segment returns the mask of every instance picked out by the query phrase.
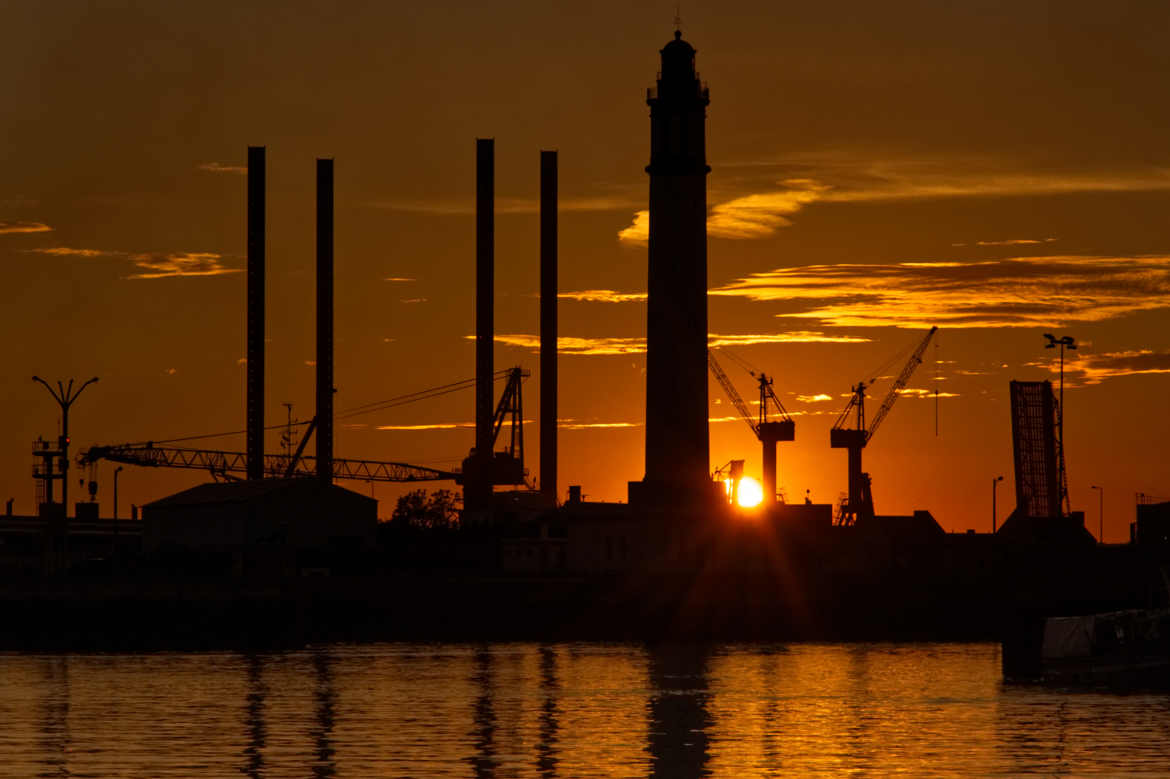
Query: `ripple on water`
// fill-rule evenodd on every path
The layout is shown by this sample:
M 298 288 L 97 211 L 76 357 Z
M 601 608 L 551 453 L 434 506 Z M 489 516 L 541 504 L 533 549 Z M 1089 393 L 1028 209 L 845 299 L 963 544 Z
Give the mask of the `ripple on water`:
M 195 776 L 312 777 L 702 777 L 881 775 L 885 776 L 1170 775 L 1170 695 L 1109 695 L 1002 685 L 997 645 L 875 644 L 730 645 L 707 647 L 588 644 L 383 644 L 321 647 L 275 654 L 0 655 L 0 776 L 190 777 Z

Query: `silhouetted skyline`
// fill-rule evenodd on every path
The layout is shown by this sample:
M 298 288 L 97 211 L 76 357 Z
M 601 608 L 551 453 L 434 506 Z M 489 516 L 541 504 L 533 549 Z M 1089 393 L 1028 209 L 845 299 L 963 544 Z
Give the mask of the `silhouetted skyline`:
M 626 482 L 643 473 L 647 114 L 644 87 L 653 81 L 675 7 L 495 5 L 321 10 L 296 2 L 282 6 L 211 3 L 196 8 L 25 4 L 10 10 L 0 37 L 6 95 L 0 214 L 5 380 L 0 387 L 7 412 L 0 440 L 0 498 L 32 512 L 29 442 L 55 433 L 56 409 L 28 377 L 102 376 L 70 413 L 73 447 L 243 429 L 246 146 L 268 147 L 267 420 L 283 420 L 282 400 L 307 420 L 314 408 L 314 159 L 335 157 L 337 410 L 474 375 L 474 138 L 496 138 L 496 365 L 525 364 L 538 382 L 539 149 L 559 151 L 560 485 L 581 484 L 597 499 L 624 499 Z M 1012 475 L 1008 381 L 1055 378 L 1042 332 L 1073 333 L 1082 348 L 1066 362 L 1066 451 L 1071 502 L 1094 520 L 1102 485 L 1107 539 L 1123 540 L 1135 492 L 1157 492 L 1167 478 L 1158 453 L 1170 430 L 1161 402 L 1170 369 L 1170 228 L 1164 215 L 1170 203 L 1167 7 L 1151 0 L 1109 9 L 1085 2 L 994 7 L 890 6 L 683 8 L 683 34 L 700 52 L 702 77 L 717 96 L 708 130 L 709 333 L 768 374 L 800 430 L 784 450 L 780 486 L 792 501 L 835 502 L 846 487 L 845 454 L 828 447 L 828 430 L 854 383 L 892 372 L 882 365 L 920 337 L 906 329 L 940 325 L 939 341 L 865 459 L 881 512 L 929 509 L 947 530 L 990 529 L 990 477 Z M 338 419 L 336 455 L 454 466 L 472 443 L 473 398 L 467 393 L 377 416 Z M 759 444 L 711 383 L 711 466 L 739 457 L 759 476 Z M 199 473 L 129 469 L 120 476 L 121 512 L 202 480 Z M 102 466 L 99 498 L 111 514 L 111 466 Z M 526 417 L 537 419 L 539 393 L 529 392 Z M 940 436 L 934 437 L 934 388 L 939 388 Z M 378 487 L 386 516 L 396 492 Z M 213 444 L 243 451 L 243 436 Z M 745 393 L 752 379 L 740 371 L 731 375 Z

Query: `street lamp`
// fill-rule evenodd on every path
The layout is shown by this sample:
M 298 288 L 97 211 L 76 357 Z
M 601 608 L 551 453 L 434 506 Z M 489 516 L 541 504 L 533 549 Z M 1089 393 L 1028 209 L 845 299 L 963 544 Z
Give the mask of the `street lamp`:
M 992 517 L 992 534 L 996 533 L 997 512 L 996 507 L 997 489 L 998 483 L 1003 481 L 1005 478 L 1001 475 L 993 478 L 993 494 Z
M 1099 534 L 1098 541 L 1102 544 L 1104 543 L 1103 534 L 1103 487 L 1099 486 L 1093 485 L 1090 488 L 1099 492 Z
M 62 453 L 61 469 L 62 489 L 62 502 L 65 516 L 68 517 L 68 477 L 67 473 L 69 465 L 68 447 L 69 443 L 68 420 L 69 409 L 87 386 L 98 381 L 98 377 L 93 377 L 80 385 L 74 393 L 73 388 L 74 380 L 70 379 L 68 385 L 64 385 L 58 380 L 56 390 L 44 380 L 37 376 L 31 378 L 45 387 L 60 406 L 62 414 L 62 428 L 59 443 Z
M 118 475 L 123 470 L 123 466 L 119 465 L 114 471 L 113 476 L 113 519 L 118 520 Z

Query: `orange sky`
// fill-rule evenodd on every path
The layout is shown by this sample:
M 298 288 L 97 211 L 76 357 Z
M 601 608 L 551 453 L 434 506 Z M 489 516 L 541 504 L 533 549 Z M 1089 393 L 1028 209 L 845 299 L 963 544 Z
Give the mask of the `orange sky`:
M 644 99 L 671 31 L 674 4 L 385 4 L 233 3 L 9 4 L 0 37 L 2 170 L 0 181 L 0 315 L 4 325 L 0 489 L 21 513 L 33 510 L 29 442 L 56 432 L 56 408 L 30 377 L 102 377 L 73 408 L 72 439 L 80 447 L 243 428 L 244 158 L 249 143 L 269 147 L 268 420 L 284 419 L 283 400 L 310 417 L 313 400 L 313 158 L 336 157 L 338 410 L 473 375 L 474 137 L 497 138 L 497 367 L 520 363 L 534 373 L 525 396 L 527 418 L 537 419 L 537 150 L 560 152 L 561 336 L 561 487 L 580 483 L 591 498 L 619 500 L 642 473 L 645 222 L 650 125 Z M 1013 505 L 1007 381 L 1051 376 L 1042 333 L 1072 334 L 1081 343 L 1066 376 L 1068 469 L 1072 500 L 1097 530 L 1096 483 L 1105 486 L 1106 537 L 1125 539 L 1135 492 L 1170 495 L 1163 445 L 1170 435 L 1163 399 L 1170 384 L 1170 148 L 1167 144 L 1170 6 L 1151 3 L 1023 2 L 686 5 L 683 28 L 709 88 L 709 328 L 738 355 L 776 377 L 776 390 L 797 419 L 797 441 L 780 447 L 780 485 L 792 497 L 835 503 L 845 488 L 845 452 L 828 449 L 828 429 L 855 381 L 898 372 L 882 366 L 939 324 L 940 436 L 934 437 L 934 400 L 903 398 L 865 452 L 879 514 L 929 508 L 947 530 L 990 527 L 990 479 L 1002 472 L 1001 519 Z M 337 455 L 451 466 L 472 444 L 472 396 L 468 394 L 338 422 Z M 119 483 L 122 510 L 200 481 L 200 473 L 125 470 Z M 711 423 L 713 467 L 738 456 L 758 475 L 759 449 L 746 425 L 734 420 Z M 936 365 L 926 363 L 910 386 L 933 391 Z M 751 376 L 723 360 L 744 396 L 752 396 Z M 733 414 L 713 381 L 711 418 Z M 538 440 L 531 426 L 528 467 L 536 474 Z M 381 484 L 382 514 L 392 511 L 393 488 Z M 103 466 L 101 499 L 110 506 L 109 466 Z M 242 450 L 239 437 L 207 445 Z

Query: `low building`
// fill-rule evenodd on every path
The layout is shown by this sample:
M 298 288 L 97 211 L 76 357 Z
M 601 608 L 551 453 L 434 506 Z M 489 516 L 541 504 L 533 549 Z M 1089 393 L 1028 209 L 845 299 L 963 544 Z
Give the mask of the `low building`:
M 375 550 L 377 501 L 359 493 L 311 478 L 262 480 L 203 484 L 143 506 L 143 551 L 146 556 L 213 572 L 230 572 L 239 575 L 287 575 L 339 572 Z

